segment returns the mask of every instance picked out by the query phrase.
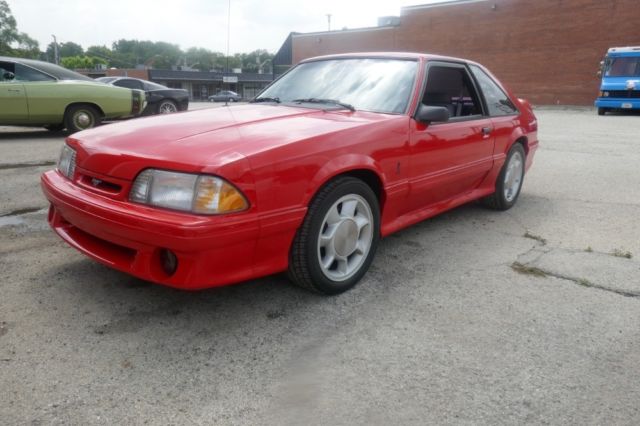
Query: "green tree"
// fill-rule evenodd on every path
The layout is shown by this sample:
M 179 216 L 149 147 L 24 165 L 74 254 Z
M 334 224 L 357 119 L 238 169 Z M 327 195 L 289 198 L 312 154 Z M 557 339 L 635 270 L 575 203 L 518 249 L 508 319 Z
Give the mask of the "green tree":
M 80 56 L 84 55 L 84 49 L 80 45 L 73 42 L 66 42 L 59 45 L 59 54 L 61 58 L 67 57 Z
M 58 51 L 60 59 L 67 57 L 82 56 L 84 55 L 84 51 L 82 47 L 78 44 L 73 42 L 58 43 Z M 55 47 L 52 41 L 47 47 L 46 51 L 46 55 L 52 62 L 55 57 Z
M 94 45 L 87 48 L 85 53 L 86 55 L 103 59 L 107 65 L 111 65 L 112 57 L 113 57 L 113 53 L 110 49 L 105 46 L 100 46 Z
M 28 58 L 36 58 L 40 56 L 39 43 L 30 37 L 25 33 L 19 32 L 17 26 L 17 22 L 12 14 L 8 4 L 5 0 L 0 0 L 0 55 L 27 57 Z
M 106 64 L 105 60 L 101 58 L 88 56 L 69 56 L 61 59 L 61 65 L 66 68 L 71 69 L 91 69 L 95 68 L 98 64 Z
M 244 72 L 248 72 L 259 73 L 257 72 L 269 73 L 271 72 L 272 60 L 274 55 L 263 49 L 259 49 L 252 52 L 244 54 L 241 54 L 242 64 L 242 68 Z

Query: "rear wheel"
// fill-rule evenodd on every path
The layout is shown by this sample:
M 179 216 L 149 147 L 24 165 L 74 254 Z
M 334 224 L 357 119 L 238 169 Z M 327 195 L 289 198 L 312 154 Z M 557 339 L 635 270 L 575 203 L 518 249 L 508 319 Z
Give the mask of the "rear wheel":
M 164 100 L 159 103 L 158 108 L 158 114 L 165 114 L 174 113 L 178 111 L 177 105 L 173 101 L 169 100 Z
M 235 102 L 235 99 L 234 98 L 230 98 L 229 97 L 228 102 Z
M 69 107 L 66 112 L 64 120 L 65 126 L 70 133 L 74 133 L 80 131 L 95 127 L 99 125 L 102 120 L 98 111 L 95 107 L 88 105 L 75 105 Z
M 496 182 L 496 191 L 491 195 L 482 200 L 483 204 L 488 207 L 497 210 L 507 210 L 515 205 L 521 190 L 524 177 L 526 155 L 523 146 L 519 143 L 515 143 L 510 149 L 505 162 Z
M 312 201 L 302 225 L 295 237 L 290 254 L 289 277 L 295 284 L 313 291 L 329 295 L 341 293 L 351 288 L 364 276 L 372 261 L 380 238 L 379 227 L 380 217 L 378 200 L 371 188 L 361 180 L 350 177 L 341 177 L 324 186 Z

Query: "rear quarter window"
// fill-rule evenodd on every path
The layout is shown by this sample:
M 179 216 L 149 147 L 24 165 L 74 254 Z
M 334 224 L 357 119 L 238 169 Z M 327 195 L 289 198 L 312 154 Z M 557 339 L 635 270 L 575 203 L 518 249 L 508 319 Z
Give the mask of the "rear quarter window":
M 513 115 L 518 113 L 518 111 L 504 91 L 480 68 L 474 65 L 469 66 L 483 93 L 489 112 L 490 116 L 498 116 Z

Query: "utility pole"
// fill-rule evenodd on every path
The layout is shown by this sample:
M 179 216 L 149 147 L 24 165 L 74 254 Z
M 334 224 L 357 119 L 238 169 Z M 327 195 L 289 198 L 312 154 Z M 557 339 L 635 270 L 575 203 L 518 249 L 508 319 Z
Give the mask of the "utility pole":
M 331 31 L 331 20 L 332 14 L 326 14 L 328 23 L 328 31 Z
M 231 0 L 228 0 L 228 13 L 227 34 L 227 45 L 226 66 L 225 74 L 229 74 L 229 65 L 230 43 L 230 18 L 231 4 Z M 225 106 L 228 106 L 228 99 L 225 99 Z M 230 90 L 230 83 L 228 83 L 229 88 Z M 224 78 L 223 76 L 223 84 L 224 82 L 225 76 Z
M 55 35 L 52 35 L 54 42 L 54 61 L 56 65 L 59 65 L 59 53 L 57 40 Z

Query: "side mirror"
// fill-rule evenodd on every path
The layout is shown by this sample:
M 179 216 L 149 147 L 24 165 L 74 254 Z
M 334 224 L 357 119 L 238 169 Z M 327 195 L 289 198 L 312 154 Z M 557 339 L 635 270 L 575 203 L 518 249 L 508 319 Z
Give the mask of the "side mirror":
M 419 107 L 415 117 L 416 120 L 423 123 L 428 124 L 432 122 L 447 122 L 450 118 L 450 114 L 448 109 L 444 107 L 436 106 L 429 106 L 422 104 Z
M 4 80 L 13 80 L 15 77 L 14 73 L 8 72 L 4 72 L 3 77 Z

